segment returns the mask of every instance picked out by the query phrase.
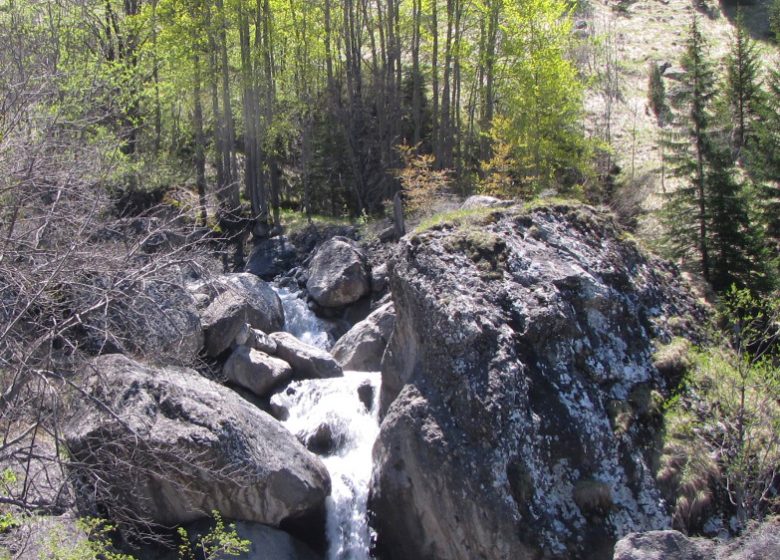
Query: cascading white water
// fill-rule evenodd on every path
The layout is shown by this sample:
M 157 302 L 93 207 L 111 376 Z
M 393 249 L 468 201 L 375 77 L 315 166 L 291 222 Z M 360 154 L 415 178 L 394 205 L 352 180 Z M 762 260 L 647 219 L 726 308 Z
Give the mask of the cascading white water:
M 288 417 L 283 423 L 302 441 L 307 442 L 314 438 L 323 455 L 322 459 L 331 476 L 332 491 L 327 503 L 328 560 L 368 560 L 371 540 L 367 517 L 367 496 L 372 467 L 372 448 L 379 431 L 376 413 L 381 376 L 378 372 L 347 372 L 341 378 L 295 381 L 284 391 L 272 397 L 273 404 L 287 409 Z M 329 344 L 328 335 L 321 330 L 325 323 L 316 317 L 295 293 L 279 291 L 285 311 L 288 331 L 302 340 L 327 348 Z
M 315 315 L 308 307 L 305 301 L 299 297 L 299 293 L 286 288 L 274 287 L 282 302 L 285 316 L 285 330 L 304 342 L 311 345 L 327 350 L 333 345 L 333 341 L 327 331 L 328 323 Z

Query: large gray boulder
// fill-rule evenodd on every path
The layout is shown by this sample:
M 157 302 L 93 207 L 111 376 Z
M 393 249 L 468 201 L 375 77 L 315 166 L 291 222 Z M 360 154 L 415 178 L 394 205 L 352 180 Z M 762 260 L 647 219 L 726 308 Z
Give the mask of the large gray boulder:
M 223 366 L 223 375 L 227 380 L 248 390 L 260 397 L 265 397 L 275 388 L 292 378 L 293 370 L 287 362 L 246 346 L 237 346 Z
M 382 356 L 393 329 L 395 318 L 395 312 L 392 301 L 380 307 L 369 315 L 366 319 L 358 323 L 338 340 L 335 346 L 331 349 L 331 353 L 344 370 L 361 371 L 379 371 L 381 364 Z
M 100 512 L 119 522 L 148 521 L 168 526 L 186 523 L 208 515 L 216 509 L 225 517 L 277 526 L 320 513 L 330 490 L 329 475 L 320 460 L 306 450 L 281 424 L 228 389 L 188 369 L 147 367 L 120 354 L 97 357 L 89 364 L 84 397 L 73 402 L 71 417 L 64 434 L 80 509 L 91 516 Z
M 660 418 L 659 406 L 670 386 L 653 365 L 654 341 L 671 339 L 670 318 L 699 312 L 672 265 L 643 255 L 633 244 L 624 240 L 610 218 L 586 206 L 549 206 L 532 210 L 510 209 L 456 227 L 444 225 L 403 239 L 391 264 L 391 289 L 398 317 L 382 365 L 381 410 L 384 417 L 374 451 L 374 468 L 369 506 L 374 515 L 378 551 L 383 559 L 458 559 L 611 558 L 615 541 L 631 531 L 667 528 L 671 522 L 654 479 L 652 454 Z
M 205 349 L 209 356 L 216 357 L 229 348 L 246 324 L 265 332 L 270 332 L 282 329 L 284 325 L 284 314 L 281 301 L 271 286 L 256 276 L 248 273 L 223 275 L 207 283 L 192 287 L 193 292 L 203 298 L 209 298 L 201 315 L 205 338 Z
M 303 342 L 290 333 L 282 332 L 275 332 L 270 335 L 272 340 L 277 344 L 276 356 L 288 363 L 292 366 L 295 378 L 300 379 L 310 379 L 340 377 L 344 374 L 342 369 L 333 357 L 326 351 Z
M 321 245 L 311 263 L 307 285 L 307 289 L 312 298 L 320 305 L 324 307 L 341 307 L 355 302 L 370 292 L 369 274 L 367 270 L 365 256 L 353 241 L 343 237 L 334 237 Z
M 632 533 L 620 540 L 615 547 L 614 560 L 710 560 L 716 557 L 714 544 L 704 539 L 691 539 L 679 532 L 670 530 L 641 533 Z

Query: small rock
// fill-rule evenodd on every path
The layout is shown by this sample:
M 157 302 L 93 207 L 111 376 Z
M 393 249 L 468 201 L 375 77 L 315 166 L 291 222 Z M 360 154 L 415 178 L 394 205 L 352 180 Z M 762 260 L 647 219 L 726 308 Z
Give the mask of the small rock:
M 236 274 L 224 275 L 206 284 L 197 287 L 198 292 L 214 298 L 202 313 L 201 319 L 205 335 L 205 346 L 207 354 L 212 357 L 218 356 L 233 344 L 237 336 L 247 323 L 253 327 L 266 332 L 280 330 L 284 324 L 284 314 L 279 297 L 267 283 L 252 274 Z
M 389 281 L 389 276 L 387 263 L 383 263 L 383 264 L 373 268 L 371 272 L 371 288 L 374 293 L 382 293 L 387 289 Z
M 269 337 L 266 333 L 258 329 L 253 329 L 250 324 L 245 324 L 236 336 L 235 345 L 244 346 L 272 355 L 276 353 L 277 346 L 274 340 Z
M 365 407 L 367 412 L 371 412 L 373 408 L 373 404 L 375 396 L 374 386 L 368 381 L 364 381 L 358 388 L 357 391 L 359 400 Z
M 327 423 L 321 423 L 314 432 L 314 433 L 305 438 L 304 444 L 308 450 L 318 455 L 329 455 L 336 451 L 337 443 L 333 433 L 332 427 Z
M 294 266 L 297 258 L 295 247 L 286 236 L 281 236 L 261 240 L 255 243 L 248 260 L 245 271 L 256 275 L 266 281 L 271 280 L 277 276 L 283 274 Z

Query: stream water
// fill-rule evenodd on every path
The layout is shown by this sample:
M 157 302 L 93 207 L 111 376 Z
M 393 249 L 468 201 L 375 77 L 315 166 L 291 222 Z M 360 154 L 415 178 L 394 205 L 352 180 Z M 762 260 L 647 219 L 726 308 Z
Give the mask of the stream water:
M 332 491 L 327 503 L 328 560 L 368 560 L 371 538 L 367 517 L 367 499 L 372 466 L 372 448 L 379 431 L 377 417 L 380 376 L 379 372 L 353 372 L 346 371 L 343 378 L 295 381 L 284 391 L 274 396 L 272 402 L 287 409 L 289 415 L 284 424 L 304 442 L 314 439 L 322 460 L 331 475 Z M 302 299 L 288 290 L 280 288 L 278 292 L 284 307 L 287 331 L 304 341 L 327 350 L 333 344 L 325 329 L 328 324 L 317 318 Z

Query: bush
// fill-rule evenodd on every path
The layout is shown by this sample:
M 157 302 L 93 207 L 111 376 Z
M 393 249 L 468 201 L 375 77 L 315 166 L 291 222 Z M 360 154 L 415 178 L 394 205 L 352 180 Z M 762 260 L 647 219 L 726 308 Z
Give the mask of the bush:
M 398 151 L 402 159 L 404 166 L 395 173 L 401 183 L 407 208 L 412 215 L 421 215 L 435 207 L 437 202 L 449 184 L 450 174 L 448 170 L 435 170 L 435 157 L 428 154 L 419 154 L 414 147 L 403 145 L 398 147 Z

